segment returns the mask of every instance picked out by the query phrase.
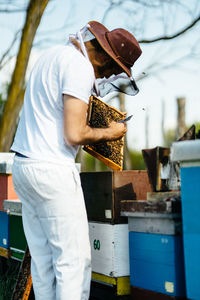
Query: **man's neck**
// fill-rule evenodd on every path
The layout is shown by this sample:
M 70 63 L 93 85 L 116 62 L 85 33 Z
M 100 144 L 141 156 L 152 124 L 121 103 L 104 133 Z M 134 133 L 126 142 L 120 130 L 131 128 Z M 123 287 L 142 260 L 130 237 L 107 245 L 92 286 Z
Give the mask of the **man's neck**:
M 77 41 L 78 40 L 72 37 L 70 37 L 70 41 L 76 48 L 78 50 L 83 54 L 83 52 L 81 48 L 80 43 Z

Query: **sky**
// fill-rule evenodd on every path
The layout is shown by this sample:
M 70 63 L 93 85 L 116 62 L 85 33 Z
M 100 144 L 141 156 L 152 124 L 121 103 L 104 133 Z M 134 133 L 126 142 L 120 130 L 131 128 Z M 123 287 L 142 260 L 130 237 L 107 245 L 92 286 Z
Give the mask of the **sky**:
M 128 145 L 130 148 L 140 150 L 146 147 L 145 130 L 145 125 L 146 115 L 148 114 L 149 148 L 163 145 L 161 130 L 162 103 L 164 103 L 165 111 L 165 117 L 164 122 L 165 130 L 176 127 L 177 123 L 177 110 L 176 99 L 179 97 L 185 97 L 186 101 L 186 124 L 189 126 L 196 122 L 200 122 L 200 70 L 199 66 L 200 52 L 200 25 L 197 25 L 182 37 L 168 42 L 159 42 L 149 45 L 141 44 L 143 53 L 136 63 L 132 71 L 140 90 L 139 94 L 134 97 L 126 97 L 126 110 L 128 115 L 133 113 L 133 117 L 128 124 Z M 177 31 L 200 12 L 200 4 L 198 0 L 191 0 L 189 9 L 187 6 L 187 0 L 180 1 L 186 7 L 174 7 L 163 5 L 161 10 L 154 8 L 149 11 L 139 5 L 124 1 L 123 9 L 118 9 L 117 6 L 107 14 L 107 18 L 103 20 L 104 13 L 108 7 L 109 0 L 75 0 L 71 1 L 67 0 L 55 0 L 50 2 L 46 10 L 34 41 L 35 46 L 32 51 L 29 67 L 29 73 L 35 61 L 45 49 L 55 44 L 66 43 L 69 33 L 74 33 L 86 24 L 89 20 L 103 21 L 105 26 L 111 30 L 117 27 L 122 27 L 132 31 L 132 32 L 138 40 L 160 36 L 163 32 L 161 24 L 161 18 L 166 25 L 164 34 L 171 34 Z M 0 57 L 10 45 L 14 32 L 22 27 L 24 22 L 24 13 L 19 14 L 0 14 L 0 34 L 1 38 L 0 49 Z M 14 63 L 14 59 L 7 67 L 0 71 L 0 90 L 11 74 Z M 14 0 L 15 4 L 26 4 L 27 0 Z M 192 46 L 192 51 L 198 54 L 196 57 L 189 55 Z M 15 54 L 17 50 L 18 44 L 13 47 L 12 52 Z M 141 80 L 137 80 L 144 72 L 146 76 Z M 114 100 L 110 104 L 117 107 L 118 103 Z M 117 4 L 120 0 L 114 0 L 113 3 Z M 152 4 L 156 4 L 157 0 L 152 0 Z

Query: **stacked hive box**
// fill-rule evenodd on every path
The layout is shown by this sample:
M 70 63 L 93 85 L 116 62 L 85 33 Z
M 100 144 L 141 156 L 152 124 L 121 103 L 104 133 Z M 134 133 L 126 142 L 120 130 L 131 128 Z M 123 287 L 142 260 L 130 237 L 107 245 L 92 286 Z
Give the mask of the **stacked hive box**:
M 183 229 L 184 253 L 185 265 L 186 283 L 186 287 L 187 297 L 190 299 L 200 299 L 200 248 L 200 200 L 200 140 L 195 140 L 193 141 L 185 141 L 173 144 L 171 150 L 171 159 L 176 162 L 180 162 L 181 170 L 181 189 L 182 207 Z
M 7 212 L 9 217 L 9 244 L 10 248 L 11 258 L 16 259 L 21 261 L 23 258 L 27 244 L 23 229 L 22 218 L 21 213 L 22 215 L 22 208 L 21 201 L 17 199 L 18 200 L 4 200 L 4 208 Z
M 89 222 L 90 237 L 92 252 L 92 278 L 93 280 L 92 291 L 94 295 L 98 288 L 101 289 L 101 285 L 110 285 L 112 291 L 112 295 L 119 296 L 124 296 L 130 293 L 129 272 L 128 236 L 128 230 L 127 217 L 120 217 L 121 200 L 127 199 L 131 199 L 134 201 L 137 199 L 145 199 L 147 191 L 151 191 L 147 173 L 146 171 L 123 171 L 121 172 L 115 171 L 113 172 L 85 172 L 81 173 L 81 179 Z M 104 297 L 108 297 L 107 293 Z M 98 289 L 98 295 L 100 292 Z
M 132 298 L 136 300 L 143 299 L 183 299 L 185 296 L 185 285 L 184 270 L 183 251 L 181 227 L 180 201 L 162 200 L 158 201 L 137 201 L 130 206 L 127 212 L 123 207 L 123 216 L 128 216 L 129 224 L 129 243 L 130 265 L 130 278 Z M 159 197 L 169 197 L 169 193 L 159 193 Z M 156 193 L 150 193 L 146 198 L 151 198 Z
M 17 196 L 14 190 L 12 179 L 12 167 L 14 155 L 13 153 L 1 153 L 0 156 L 0 229 L 0 255 L 7 257 L 11 256 L 18 259 L 23 257 L 24 249 L 26 245 L 26 241 L 25 240 L 22 226 L 21 217 L 14 214 L 12 214 L 12 209 L 8 209 L 4 207 L 4 201 L 11 201 L 14 206 L 17 202 Z M 17 249 L 17 252 L 19 247 L 19 252 L 23 255 L 19 255 L 16 252 Z M 14 198 L 16 200 L 10 200 Z
M 0 153 L 0 209 L 2 212 L 3 208 L 3 201 L 6 199 L 17 199 L 17 196 L 14 190 L 12 179 L 12 167 L 14 155 L 13 153 Z
M 0 211 L 0 256 L 2 256 L 8 258 L 10 255 L 9 248 L 10 244 L 9 233 L 9 217 L 7 213 L 3 211 Z
M 21 299 L 26 300 L 31 299 L 29 300 L 35 299 L 33 292 L 32 285 L 32 280 L 30 270 L 30 254 L 27 245 L 26 239 L 24 233 L 22 222 L 22 205 L 20 200 L 4 200 L 4 209 L 8 212 L 9 216 L 9 226 L 10 258 L 17 260 L 21 262 L 20 267 L 18 272 L 18 276 L 16 276 L 16 280 L 14 289 L 12 293 L 12 300 L 16 300 Z
M 17 278 L 20 267 L 20 263 L 23 259 L 26 246 L 26 240 L 24 234 L 22 223 L 21 212 L 21 204 L 16 195 L 14 189 L 12 179 L 12 167 L 14 155 L 13 153 L 1 153 L 0 156 L 0 242 L 1 270 L 6 273 L 6 280 L 3 273 L 1 279 L 1 292 L 3 286 L 3 293 L 2 297 L 10 298 L 12 296 L 14 287 L 16 283 L 14 278 Z M 18 297 L 13 299 L 23 299 Z M 23 298 L 24 300 L 29 298 Z

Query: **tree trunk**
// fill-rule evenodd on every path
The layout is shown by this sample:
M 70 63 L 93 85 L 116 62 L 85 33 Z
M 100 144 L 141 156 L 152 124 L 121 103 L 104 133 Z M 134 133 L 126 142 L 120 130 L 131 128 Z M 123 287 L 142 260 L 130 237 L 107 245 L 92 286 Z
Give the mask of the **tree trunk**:
M 161 105 L 161 113 L 162 111 L 161 118 L 161 126 L 162 142 L 163 146 L 167 145 L 166 144 L 165 133 L 164 122 L 165 124 L 165 104 L 164 100 L 162 100 Z
M 149 147 L 149 111 L 150 110 L 146 109 L 145 120 L 145 148 L 148 149 Z
M 125 135 L 124 140 L 124 158 L 123 169 L 128 170 L 132 169 L 131 168 L 131 160 L 130 153 L 128 149 L 127 142 L 127 135 Z M 126 111 L 125 106 L 125 94 L 121 93 L 119 94 L 120 110 L 121 112 L 125 112 Z
M 26 72 L 33 41 L 38 27 L 45 9 L 49 1 L 50 0 L 30 0 L 29 5 L 27 10 L 26 19 L 22 33 L 21 41 L 17 57 L 14 71 L 12 77 L 9 91 L 7 100 L 5 105 L 3 114 L 0 125 L 0 152 L 4 152 L 9 151 L 10 147 L 12 143 L 16 128 L 18 116 L 22 106 L 23 102 L 24 88 L 25 76 Z
M 185 98 L 177 98 L 178 115 L 177 117 L 178 121 L 177 128 L 177 139 L 178 139 L 183 136 L 186 130 L 187 130 L 185 122 Z

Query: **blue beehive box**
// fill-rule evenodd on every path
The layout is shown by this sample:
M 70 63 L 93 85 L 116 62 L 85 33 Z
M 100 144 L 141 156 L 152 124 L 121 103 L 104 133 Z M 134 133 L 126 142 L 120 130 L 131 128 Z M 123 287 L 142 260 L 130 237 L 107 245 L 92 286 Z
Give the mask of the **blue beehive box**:
M 134 232 L 129 232 L 130 272 L 130 282 L 131 286 L 154 291 L 172 296 L 185 296 L 184 262 L 183 257 L 182 237 L 180 236 L 157 234 Z
M 182 188 L 181 186 L 182 198 L 183 224 L 184 246 L 185 260 L 186 278 L 187 294 L 188 298 L 198 300 L 196 299 L 200 299 L 200 236 L 200 162 L 199 166 L 193 167 L 187 167 L 181 168 L 181 174 Z
M 181 190 L 183 231 L 184 254 L 185 264 L 186 290 L 188 299 L 199 300 L 200 298 L 200 230 L 200 140 L 195 140 L 191 141 L 186 141 L 172 144 L 172 152 L 171 156 L 173 161 L 180 161 L 181 171 Z
M 9 218 L 8 214 L 4 211 L 0 211 L 0 247 L 3 248 L 8 249 L 9 247 Z

